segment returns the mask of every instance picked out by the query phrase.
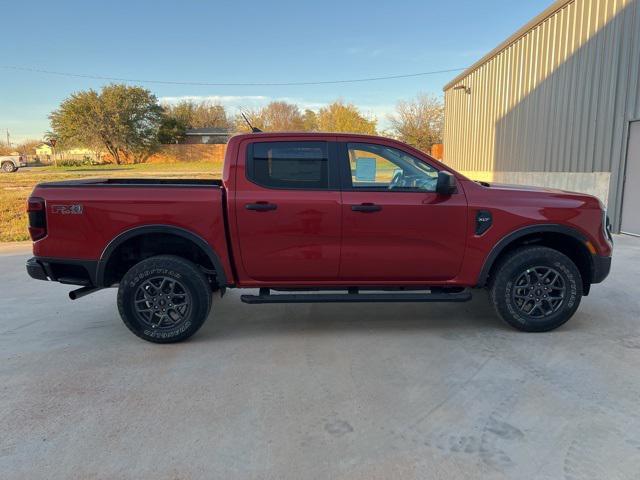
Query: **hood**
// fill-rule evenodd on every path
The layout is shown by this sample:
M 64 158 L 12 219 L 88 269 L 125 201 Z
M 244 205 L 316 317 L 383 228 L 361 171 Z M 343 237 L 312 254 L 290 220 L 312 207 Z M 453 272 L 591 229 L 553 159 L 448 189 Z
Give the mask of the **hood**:
M 490 182 L 478 182 L 483 186 L 491 189 L 508 190 L 516 191 L 533 192 L 547 193 L 558 194 L 585 195 L 581 193 L 552 188 L 527 185 L 506 184 Z
M 581 204 L 593 206 L 599 206 L 604 209 L 602 202 L 596 197 L 590 194 L 545 187 L 522 185 L 507 184 L 480 182 L 473 182 L 477 185 L 481 185 L 487 193 L 492 192 L 501 198 L 506 199 L 514 199 L 519 197 L 528 198 L 534 198 L 538 201 L 546 197 L 554 202 L 563 201 L 577 201 Z

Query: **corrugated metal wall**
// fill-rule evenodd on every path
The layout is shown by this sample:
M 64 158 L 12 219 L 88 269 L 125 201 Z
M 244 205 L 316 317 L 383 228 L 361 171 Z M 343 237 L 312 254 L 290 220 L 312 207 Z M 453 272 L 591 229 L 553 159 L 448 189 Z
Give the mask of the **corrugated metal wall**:
M 497 49 L 445 87 L 445 107 L 444 158 L 446 163 L 463 172 L 612 172 L 609 191 L 609 205 L 619 210 L 621 198 L 618 186 L 622 178 L 629 121 L 640 119 L 639 69 L 640 61 L 640 0 L 563 0 L 556 3 L 502 47 Z M 470 94 L 461 88 L 455 86 L 470 87 Z

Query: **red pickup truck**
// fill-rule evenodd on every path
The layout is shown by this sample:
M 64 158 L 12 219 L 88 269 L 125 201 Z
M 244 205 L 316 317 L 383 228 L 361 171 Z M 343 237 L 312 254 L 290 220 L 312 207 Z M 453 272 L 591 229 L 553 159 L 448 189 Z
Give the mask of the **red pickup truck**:
M 32 278 L 82 286 L 69 294 L 74 299 L 105 287 L 118 286 L 118 310 L 128 329 L 145 340 L 162 343 L 180 341 L 196 333 L 210 313 L 212 292 L 235 288 L 260 289 L 240 296 L 245 303 L 320 302 L 458 302 L 470 300 L 472 288 L 487 287 L 498 314 L 508 323 L 523 331 L 547 331 L 564 324 L 573 314 L 593 283 L 601 282 L 610 272 L 612 242 L 604 206 L 593 196 L 541 188 L 489 184 L 471 181 L 442 163 L 401 142 L 381 137 L 348 134 L 252 133 L 230 138 L 221 180 L 178 180 L 122 179 L 67 181 L 37 185 L 27 203 L 34 256 L 26 264 Z

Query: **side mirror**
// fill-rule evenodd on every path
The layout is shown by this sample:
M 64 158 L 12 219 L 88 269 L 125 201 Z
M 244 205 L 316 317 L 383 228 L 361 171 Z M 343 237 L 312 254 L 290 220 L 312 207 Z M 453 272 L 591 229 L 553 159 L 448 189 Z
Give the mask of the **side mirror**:
M 453 174 L 449 172 L 445 171 L 439 171 L 437 180 L 436 189 L 436 193 L 443 195 L 450 195 L 456 192 L 457 189 L 456 184 L 456 180 Z

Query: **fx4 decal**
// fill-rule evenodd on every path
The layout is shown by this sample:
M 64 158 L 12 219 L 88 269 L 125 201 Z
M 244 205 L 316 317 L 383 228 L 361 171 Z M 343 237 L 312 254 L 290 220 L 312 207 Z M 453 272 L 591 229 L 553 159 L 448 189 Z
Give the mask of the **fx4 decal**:
M 51 211 L 53 214 L 72 215 L 78 215 L 83 213 L 83 204 L 75 204 L 71 205 L 51 205 Z

